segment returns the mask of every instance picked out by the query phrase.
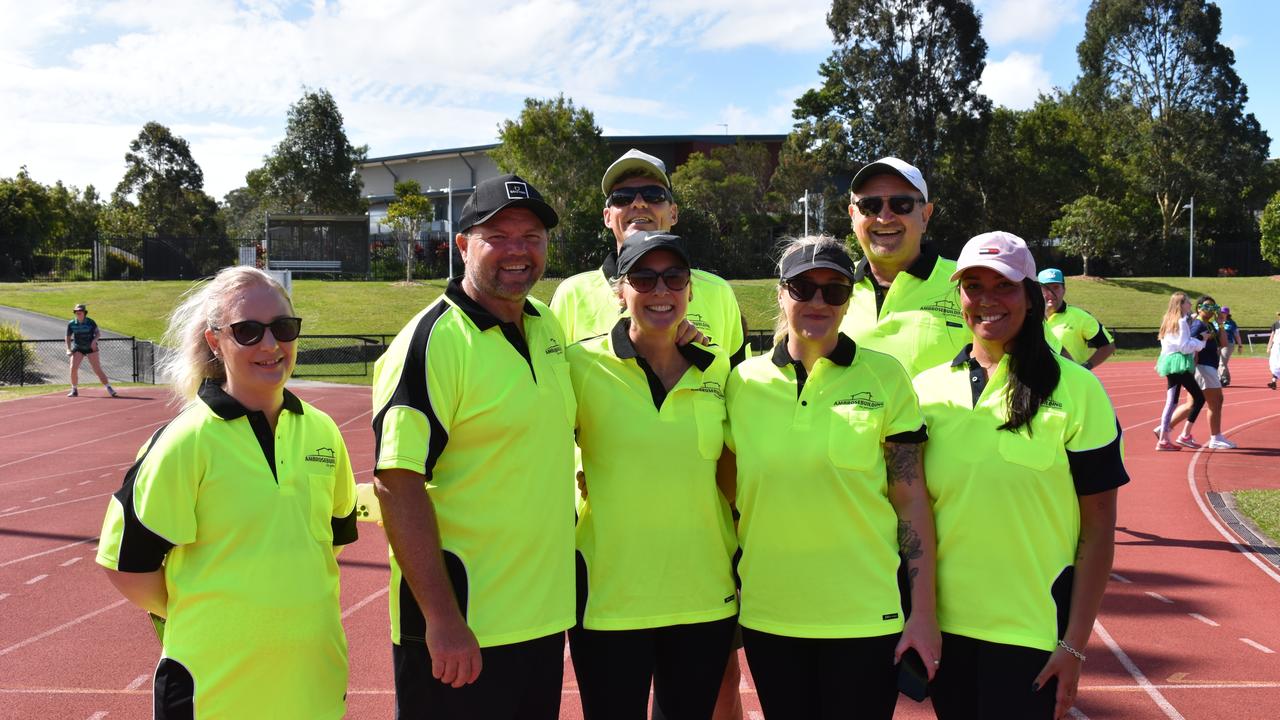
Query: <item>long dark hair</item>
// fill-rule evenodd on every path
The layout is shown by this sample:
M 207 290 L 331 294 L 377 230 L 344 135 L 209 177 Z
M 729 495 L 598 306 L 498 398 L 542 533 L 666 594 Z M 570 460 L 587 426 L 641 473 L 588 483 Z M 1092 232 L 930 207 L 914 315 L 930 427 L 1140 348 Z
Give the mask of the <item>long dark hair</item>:
M 1009 420 L 997 429 L 1015 431 L 1025 425 L 1031 434 L 1030 424 L 1042 403 L 1050 397 L 1059 383 L 1061 371 L 1054 352 L 1046 340 L 1043 327 L 1045 304 L 1038 282 L 1026 277 L 1022 283 L 1028 302 L 1028 313 L 1019 332 L 1006 351 L 1009 356 L 1008 370 L 1010 379 L 1007 406 Z

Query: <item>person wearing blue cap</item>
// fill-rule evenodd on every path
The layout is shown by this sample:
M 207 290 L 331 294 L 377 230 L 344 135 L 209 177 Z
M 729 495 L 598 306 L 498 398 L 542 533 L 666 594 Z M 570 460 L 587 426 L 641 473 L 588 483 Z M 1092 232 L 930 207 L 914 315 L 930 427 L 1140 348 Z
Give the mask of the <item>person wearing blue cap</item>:
M 1069 306 L 1065 301 L 1065 277 L 1061 270 L 1056 268 L 1047 268 L 1039 272 L 1037 277 L 1045 303 L 1045 325 L 1047 333 L 1058 340 L 1066 354 L 1077 363 L 1092 371 L 1114 353 L 1116 349 L 1114 338 L 1106 328 L 1088 312 L 1076 306 Z

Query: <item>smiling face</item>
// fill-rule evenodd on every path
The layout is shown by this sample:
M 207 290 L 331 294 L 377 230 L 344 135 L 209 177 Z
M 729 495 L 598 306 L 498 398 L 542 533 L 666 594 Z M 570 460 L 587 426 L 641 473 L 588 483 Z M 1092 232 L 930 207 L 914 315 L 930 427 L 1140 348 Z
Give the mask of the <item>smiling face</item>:
M 226 392 L 251 409 L 265 409 L 279 396 L 296 363 L 297 341 L 279 342 L 269 328 L 265 330 L 262 340 L 255 344 L 247 346 L 239 345 L 229 325 L 247 320 L 269 323 L 279 318 L 292 316 L 292 307 L 278 290 L 264 283 L 257 283 L 242 289 L 223 304 L 218 322 L 219 330 L 206 330 L 205 339 L 224 365 L 226 373 Z
M 892 212 L 888 202 L 884 202 L 879 213 L 875 215 L 864 215 L 855 204 L 857 200 L 866 197 L 910 196 L 917 199 L 921 197 L 919 190 L 900 177 L 890 174 L 879 174 L 871 177 L 853 192 L 849 209 L 854 231 L 863 252 L 871 262 L 901 265 L 905 267 L 919 255 L 922 238 L 933 210 L 933 203 L 916 202 L 912 212 L 904 215 L 897 215 Z
M 650 205 L 638 193 L 632 203 L 622 207 L 613 207 L 606 204 L 603 210 L 603 222 L 614 234 L 616 243 L 619 248 L 626 237 L 639 230 L 669 232 L 678 220 L 678 205 L 672 200 Z M 647 176 L 635 176 L 620 181 L 610 188 L 610 192 L 622 188 L 664 185 L 663 181 Z
M 1039 286 L 1046 305 L 1046 314 L 1051 315 L 1059 308 L 1065 296 L 1065 285 L 1060 283 L 1043 283 Z
M 991 347 L 1003 347 L 1017 336 L 1027 318 L 1029 303 L 1023 284 L 1009 279 L 994 270 L 983 267 L 974 267 L 964 271 L 960 279 L 960 290 L 962 310 L 966 323 L 974 334 L 975 339 Z
M 545 268 L 548 234 L 546 228 L 536 214 L 527 208 L 513 207 L 502 211 L 484 223 L 471 228 L 464 234 L 460 233 L 456 239 L 465 264 L 465 281 L 482 296 L 506 303 L 523 303 L 534 284 L 540 279 Z
M 816 292 L 809 301 L 799 301 L 793 298 L 787 288 L 780 285 L 778 292 L 778 301 L 787 323 L 787 331 L 790 336 L 817 342 L 834 340 L 849 305 L 847 301 L 842 305 L 834 306 L 826 304 L 822 292 Z M 850 285 L 849 279 L 836 271 L 826 268 L 816 268 L 800 274 L 796 279 L 808 280 L 818 285 L 837 284 Z
M 618 285 L 619 297 L 632 319 L 633 325 L 642 333 L 664 333 L 674 330 L 685 317 L 689 301 L 692 297 L 692 281 L 678 292 L 668 288 L 664 279 L 659 278 L 653 290 L 646 292 L 637 291 L 625 278 Z M 631 271 L 648 270 L 660 274 L 671 268 L 688 268 L 687 264 L 675 253 L 664 249 L 658 249 L 646 253 L 631 267 Z

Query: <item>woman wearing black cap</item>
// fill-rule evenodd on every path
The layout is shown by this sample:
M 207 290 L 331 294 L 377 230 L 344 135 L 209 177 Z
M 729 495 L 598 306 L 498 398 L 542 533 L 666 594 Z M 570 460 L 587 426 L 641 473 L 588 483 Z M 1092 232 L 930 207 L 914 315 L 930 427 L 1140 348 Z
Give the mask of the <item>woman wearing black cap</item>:
M 730 561 L 736 548 L 728 502 L 716 483 L 716 465 L 724 446 L 724 387 L 729 369 L 729 357 L 721 347 L 676 343 L 693 292 L 688 255 L 680 238 L 662 232 L 639 232 L 627 238 L 620 248 L 615 286 L 623 316 L 609 333 L 570 346 L 567 353 L 577 406 L 577 440 L 582 452 L 585 489 L 577 530 L 579 611 L 569 640 L 586 720 L 644 719 L 652 681 L 655 705 L 667 720 L 705 720 L 711 716 L 729 656 L 738 605 Z
M 726 395 L 730 430 L 721 471 L 736 478 L 736 502 L 739 512 L 741 621 L 747 657 L 765 715 L 771 719 L 833 717 L 890 718 L 897 698 L 895 662 L 910 648 L 918 652 L 931 678 L 940 657 L 940 636 L 934 616 L 934 530 L 921 465 L 920 445 L 927 432 L 907 373 L 895 358 L 857 345 L 838 330 L 848 305 L 855 268 L 840 242 L 827 236 L 792 241 L 781 256 L 778 300 L 781 311 L 776 345 L 772 352 L 743 362 L 731 373 Z M 897 576 L 904 561 L 911 586 L 912 615 L 905 622 Z

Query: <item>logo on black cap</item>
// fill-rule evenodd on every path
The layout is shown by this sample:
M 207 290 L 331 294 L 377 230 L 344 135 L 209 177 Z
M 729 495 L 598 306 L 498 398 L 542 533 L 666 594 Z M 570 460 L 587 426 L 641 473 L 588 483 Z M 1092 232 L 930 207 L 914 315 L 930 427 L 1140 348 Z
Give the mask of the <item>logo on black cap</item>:
M 530 197 L 527 184 L 523 182 L 513 181 L 507 181 L 505 185 L 508 200 L 525 199 Z

